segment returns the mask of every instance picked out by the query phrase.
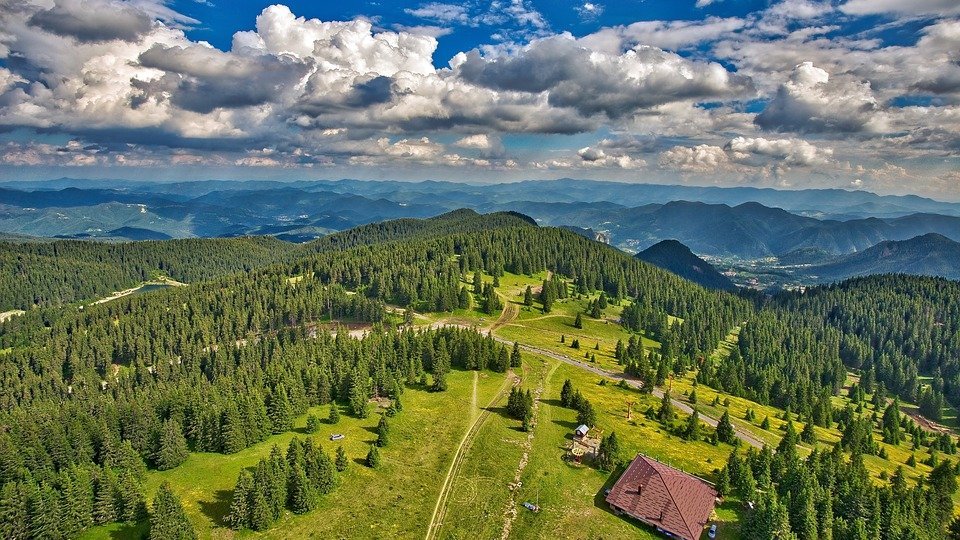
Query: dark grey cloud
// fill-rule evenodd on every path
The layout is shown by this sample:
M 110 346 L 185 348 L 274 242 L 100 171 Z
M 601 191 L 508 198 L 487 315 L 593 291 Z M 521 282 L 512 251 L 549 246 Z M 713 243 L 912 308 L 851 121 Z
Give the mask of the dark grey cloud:
M 150 16 L 128 4 L 108 1 L 74 0 L 60 0 L 50 9 L 33 14 L 28 20 L 29 24 L 54 34 L 72 37 L 83 43 L 117 40 L 131 42 L 137 40 L 152 29 L 153 21 Z
M 217 50 L 201 46 L 181 47 L 168 47 L 157 44 L 140 54 L 139 61 L 142 66 L 162 70 L 168 73 L 159 81 L 134 83 L 142 93 L 137 99 L 141 102 L 158 95 L 161 91 L 172 92 L 171 100 L 174 105 L 193 112 L 208 113 L 218 108 L 236 108 L 264 104 L 278 99 L 287 88 L 306 75 L 311 67 L 310 62 L 286 56 L 263 55 L 253 56 L 230 55 Z
M 516 55 L 487 59 L 475 51 L 470 53 L 457 68 L 460 76 L 467 82 L 495 90 L 537 93 L 548 92 L 549 103 L 554 106 L 572 108 L 587 116 L 603 114 L 612 119 L 627 117 L 639 110 L 673 102 L 695 99 L 712 99 L 751 94 L 754 88 L 749 78 L 729 72 L 718 64 L 692 61 L 653 47 L 639 47 L 622 55 L 599 54 L 564 36 L 537 41 Z

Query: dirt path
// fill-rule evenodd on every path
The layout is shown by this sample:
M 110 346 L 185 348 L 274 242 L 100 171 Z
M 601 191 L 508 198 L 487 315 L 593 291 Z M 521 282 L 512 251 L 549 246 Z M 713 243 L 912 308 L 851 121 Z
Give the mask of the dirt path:
M 171 286 L 179 287 L 180 286 L 186 286 L 187 284 L 168 278 L 158 278 L 157 280 L 151 281 L 146 281 L 134 287 L 121 291 L 116 292 L 111 295 L 92 302 L 90 305 L 96 305 L 101 304 L 127 296 L 134 293 L 143 287 L 152 285 Z
M 534 392 L 532 413 L 533 419 L 533 427 L 522 444 L 523 452 L 515 472 L 510 495 L 504 513 L 505 520 L 501 535 L 501 540 L 507 540 L 512 529 L 512 525 L 518 513 L 516 496 L 518 492 L 523 472 L 528 464 L 539 416 L 539 407 L 544 388 L 560 364 L 555 363 L 546 374 L 539 378 L 537 387 Z
M 632 387 L 639 389 L 643 386 L 637 379 L 622 373 L 611 372 L 597 367 L 591 364 L 585 363 L 554 352 L 527 345 L 520 344 L 521 349 L 566 363 L 599 375 L 616 380 L 622 380 Z M 762 448 L 764 443 L 742 428 L 734 425 L 735 434 L 745 442 L 757 448 Z M 687 414 L 692 414 L 693 410 L 689 405 L 676 399 L 672 399 L 673 406 Z M 712 427 L 716 427 L 718 419 L 706 415 L 698 411 L 700 420 Z M 663 397 L 664 393 L 662 389 L 653 388 L 652 395 L 659 398 Z M 495 340 L 505 344 L 513 344 L 508 340 L 495 336 Z
M 488 417 L 491 413 L 491 408 L 505 396 L 508 389 L 519 381 L 509 372 L 496 396 L 482 410 L 477 407 L 477 391 L 478 373 L 474 371 L 473 389 L 471 401 L 471 414 L 474 419 L 473 423 L 468 431 L 461 440 L 449 469 L 445 477 L 426 532 L 425 539 L 430 540 L 438 537 L 440 532 L 449 502 L 454 480 L 459 473 L 466 455 L 472 445 L 473 440 Z
M 519 314 L 519 307 L 515 304 L 511 302 L 506 302 L 502 311 L 498 319 L 489 328 L 485 329 L 485 332 L 493 332 L 513 321 Z
M 12 317 L 21 315 L 25 314 L 25 311 L 16 309 L 0 313 L 0 323 L 4 322 Z

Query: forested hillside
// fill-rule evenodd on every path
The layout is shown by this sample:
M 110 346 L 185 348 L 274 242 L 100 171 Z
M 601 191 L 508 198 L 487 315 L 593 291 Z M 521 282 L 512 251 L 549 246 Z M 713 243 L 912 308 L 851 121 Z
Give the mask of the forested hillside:
M 92 299 L 125 289 L 157 275 L 164 275 L 176 280 L 190 283 L 236 272 L 246 271 L 278 261 L 296 249 L 295 245 L 266 237 L 246 237 L 233 239 L 196 239 L 118 243 L 104 243 L 84 241 L 26 242 L 22 243 L 0 242 L 0 311 L 14 308 L 27 309 L 35 305 L 46 306 Z
M 750 304 L 733 296 L 705 290 L 608 247 L 559 229 L 540 229 L 521 216 L 455 214 L 431 221 L 374 226 L 346 236 L 349 249 L 328 245 L 295 261 L 206 281 L 199 265 L 214 252 L 187 257 L 170 244 L 171 263 L 161 254 L 109 246 L 67 243 L 28 247 L 27 254 L 102 263 L 85 248 L 112 262 L 122 260 L 130 273 L 156 267 L 178 278 L 197 281 L 190 286 L 73 310 L 50 307 L 32 310 L 0 326 L 3 432 L 0 436 L 1 513 L 16 519 L 4 519 L 3 537 L 68 537 L 93 524 L 136 519 L 145 512 L 141 484 L 144 467 L 169 468 L 183 460 L 185 449 L 230 453 L 290 428 L 290 418 L 309 406 L 339 400 L 363 416 L 368 397 L 398 397 L 405 384 L 415 384 L 430 372 L 434 389 L 443 390 L 445 372 L 451 364 L 466 369 L 505 369 L 506 350 L 491 339 L 468 330 L 375 333 L 359 342 L 339 333 L 334 339 L 315 325 L 331 319 L 379 322 L 388 317 L 383 303 L 447 312 L 472 301 L 461 283 L 471 272 L 533 274 L 547 269 L 569 280 L 574 291 L 602 290 L 614 301 L 634 300 L 638 316 L 660 321 L 670 315 L 685 320 L 678 334 L 678 356 L 690 359 L 712 348 L 730 327 L 750 313 Z M 262 243 L 264 260 L 276 256 Z M 221 264 L 212 271 L 226 271 L 230 264 Z
M 960 406 L 960 283 L 944 279 L 896 275 L 884 275 L 850 280 L 836 285 L 813 288 L 803 292 L 785 292 L 776 297 L 741 329 L 737 352 L 718 365 L 709 365 L 700 373 L 701 380 L 730 392 L 813 416 L 823 422 L 829 421 L 829 400 L 843 384 L 848 368 L 862 374 L 861 385 L 871 394 L 875 385 L 883 385 L 884 391 L 910 402 L 920 402 L 923 415 L 938 421 L 945 399 L 955 406 Z

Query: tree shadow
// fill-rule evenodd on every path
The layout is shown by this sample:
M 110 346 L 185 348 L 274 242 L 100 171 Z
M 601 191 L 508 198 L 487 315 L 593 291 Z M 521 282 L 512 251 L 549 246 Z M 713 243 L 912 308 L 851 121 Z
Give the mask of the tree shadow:
M 497 414 L 505 419 L 513 419 L 513 417 L 509 414 L 506 406 L 491 406 L 484 409 L 488 411 Z
M 365 467 L 367 467 L 367 462 L 365 457 L 358 457 L 351 460 L 356 464 Z
M 139 522 L 131 523 L 122 523 L 116 528 L 109 531 L 109 537 L 113 540 L 142 540 L 148 538 L 149 528 L 149 521 L 144 520 Z
M 552 420 L 555 424 L 565 428 L 571 432 L 577 427 L 577 423 L 573 421 L 557 419 Z
M 226 520 L 233 495 L 232 490 L 219 490 L 214 493 L 214 499 L 211 501 L 199 501 L 198 504 L 202 513 L 218 525 L 223 526 L 227 525 Z
M 363 428 L 362 429 L 375 435 L 378 435 L 378 430 L 377 426 L 363 426 Z
M 563 406 L 560 400 L 559 399 L 547 398 L 541 398 L 539 401 L 544 404 L 556 407 L 561 407 Z

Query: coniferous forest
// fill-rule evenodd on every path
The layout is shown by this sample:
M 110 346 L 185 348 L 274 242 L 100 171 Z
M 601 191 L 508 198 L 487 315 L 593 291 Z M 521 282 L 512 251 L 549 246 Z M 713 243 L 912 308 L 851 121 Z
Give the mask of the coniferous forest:
M 538 227 L 522 215 L 458 212 L 429 220 L 404 220 L 360 227 L 300 247 L 262 239 L 209 240 L 107 244 L 68 242 L 4 245 L 0 259 L 3 306 L 27 309 L 0 326 L 0 536 L 7 538 L 69 538 L 97 524 L 147 519 L 157 531 L 174 528 L 183 511 L 175 495 L 161 490 L 150 506 L 142 485 L 148 469 L 175 469 L 192 452 L 234 453 L 292 428 L 293 419 L 314 405 L 341 404 L 353 416 L 366 417 L 371 397 L 400 401 L 404 389 L 430 380 L 432 391 L 443 391 L 450 369 L 504 372 L 520 363 L 492 336 L 453 326 L 418 330 L 397 321 L 391 305 L 423 312 L 448 312 L 470 306 L 469 282 L 490 314 L 503 308 L 494 288 L 479 276 L 552 274 L 537 293 L 544 312 L 563 295 L 602 292 L 592 309 L 598 312 L 609 302 L 622 305 L 621 326 L 661 343 L 656 353 L 645 350 L 638 338 L 618 348 L 617 359 L 647 386 L 663 383 L 669 373 L 699 367 L 698 380 L 721 390 L 813 418 L 818 425 L 842 422 L 855 437 L 856 421 L 830 406 L 850 370 L 859 373 L 861 388 L 918 403 L 933 418 L 945 403 L 960 407 L 960 284 L 940 279 L 882 275 L 766 298 L 704 289 L 604 245 L 560 229 Z M 778 450 L 751 451 L 744 459 L 734 452 L 720 474 L 730 492 L 763 493 L 743 529 L 748 538 L 946 538 L 956 483 L 952 466 L 937 466 L 923 485 L 911 487 L 895 475 L 886 487 L 873 484 L 865 474 L 861 455 L 873 452 L 868 442 L 836 445 L 835 450 L 798 457 L 789 428 Z M 233 528 L 267 530 L 284 511 L 309 512 L 319 498 L 336 489 L 340 458 L 309 442 L 296 439 L 238 478 L 229 510 Z M 158 271 L 191 285 L 82 307 L 69 303 L 102 295 L 149 277 Z M 709 362 L 709 354 L 734 327 L 740 327 L 740 342 L 726 360 Z M 528 425 L 534 398 L 518 389 L 512 393 L 510 414 Z M 382 452 L 389 452 L 389 423 L 385 416 L 366 462 L 375 469 Z M 330 325 L 345 320 L 372 323 L 374 331 L 356 339 Z

